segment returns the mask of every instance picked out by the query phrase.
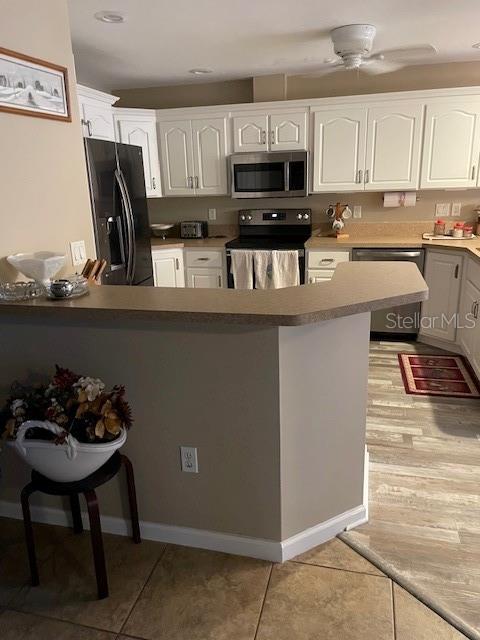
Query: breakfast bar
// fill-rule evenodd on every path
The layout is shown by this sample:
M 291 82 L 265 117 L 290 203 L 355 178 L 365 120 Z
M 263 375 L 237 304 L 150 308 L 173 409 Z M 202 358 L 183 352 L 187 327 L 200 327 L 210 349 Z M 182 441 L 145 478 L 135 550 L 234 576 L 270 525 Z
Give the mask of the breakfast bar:
M 56 364 L 105 380 L 106 384 L 123 383 L 133 410 L 134 424 L 124 449 L 135 465 L 142 537 L 280 561 L 294 556 L 367 519 L 365 432 L 370 311 L 425 300 L 428 293 L 425 281 L 413 263 L 340 263 L 331 282 L 265 291 L 201 290 L 113 286 L 92 286 L 88 296 L 65 301 L 38 300 L 0 304 L 0 396 L 6 396 L 12 380 L 47 377 Z M 28 472 L 8 449 L 2 453 L 3 478 L 0 499 L 3 511 L 15 516 L 20 488 L 25 484 Z M 115 481 L 102 488 L 101 499 L 104 531 L 127 533 L 121 487 Z M 62 522 L 64 517 L 45 496 L 33 509 L 36 520 Z M 184 473 L 180 467 L 180 446 L 195 447 L 198 458 L 198 473 Z

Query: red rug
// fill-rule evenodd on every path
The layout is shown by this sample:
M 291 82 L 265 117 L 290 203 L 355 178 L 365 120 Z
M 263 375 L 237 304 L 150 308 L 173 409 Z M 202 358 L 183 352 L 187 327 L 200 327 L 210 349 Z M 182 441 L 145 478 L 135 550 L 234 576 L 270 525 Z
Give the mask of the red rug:
M 449 356 L 420 355 L 416 354 L 399 353 L 398 358 L 406 393 L 419 395 L 453 397 L 480 398 L 480 392 L 476 379 L 467 362 L 462 356 L 455 355 Z

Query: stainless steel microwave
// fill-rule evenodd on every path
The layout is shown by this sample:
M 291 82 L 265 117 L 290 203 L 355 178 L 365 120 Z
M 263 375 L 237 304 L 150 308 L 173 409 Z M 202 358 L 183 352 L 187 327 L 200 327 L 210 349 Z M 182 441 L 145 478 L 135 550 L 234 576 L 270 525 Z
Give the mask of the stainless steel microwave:
M 267 198 L 290 197 L 303 197 L 308 195 L 308 151 L 294 151 L 292 152 L 278 152 L 238 153 L 230 156 L 231 179 L 231 198 Z

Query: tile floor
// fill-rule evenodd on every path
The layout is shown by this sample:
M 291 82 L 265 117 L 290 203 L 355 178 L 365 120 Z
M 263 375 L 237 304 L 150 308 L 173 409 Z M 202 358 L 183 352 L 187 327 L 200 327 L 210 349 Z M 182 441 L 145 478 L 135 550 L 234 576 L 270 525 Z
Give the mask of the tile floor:
M 132 638 L 152 640 L 462 640 L 463 636 L 338 539 L 332 541 L 281 565 L 208 551 L 144 541 L 136 546 L 129 539 L 104 535 L 111 594 L 108 599 L 97 601 L 88 532 L 75 537 L 68 529 L 35 524 L 41 585 L 34 588 L 28 586 L 22 523 L 0 518 L 0 639 L 5 640 L 126 640 Z

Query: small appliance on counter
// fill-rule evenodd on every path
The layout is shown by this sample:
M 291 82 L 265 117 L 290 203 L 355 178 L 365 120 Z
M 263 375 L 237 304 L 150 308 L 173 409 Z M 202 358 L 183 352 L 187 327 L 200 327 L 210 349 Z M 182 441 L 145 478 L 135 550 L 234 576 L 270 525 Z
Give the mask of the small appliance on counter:
M 185 221 L 180 223 L 180 237 L 183 239 L 200 239 L 208 237 L 208 223 L 205 221 Z

